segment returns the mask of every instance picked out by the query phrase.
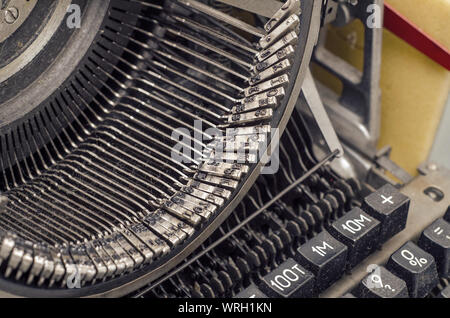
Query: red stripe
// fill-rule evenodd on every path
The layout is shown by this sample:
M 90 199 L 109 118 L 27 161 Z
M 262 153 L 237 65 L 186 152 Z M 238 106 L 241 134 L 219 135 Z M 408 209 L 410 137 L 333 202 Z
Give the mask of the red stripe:
M 430 37 L 397 11 L 390 5 L 385 3 L 384 24 L 385 28 L 393 33 L 433 60 L 447 69 L 450 70 L 450 52 L 443 46 Z

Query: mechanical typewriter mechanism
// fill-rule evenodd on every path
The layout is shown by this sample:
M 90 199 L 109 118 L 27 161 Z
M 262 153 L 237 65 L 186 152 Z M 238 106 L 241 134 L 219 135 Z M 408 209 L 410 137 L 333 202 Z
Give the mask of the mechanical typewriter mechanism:
M 436 165 L 423 165 L 415 179 L 389 159 L 390 147 L 376 151 L 380 130 L 380 68 L 382 29 L 365 25 L 363 69 L 359 71 L 330 51 L 326 44 L 329 24 L 343 26 L 357 19 L 366 22 L 374 16 L 366 7 L 372 4 L 382 16 L 384 1 L 245 0 L 76 0 L 42 1 L 2 0 L 0 10 L 0 295 L 26 297 L 157 297 L 201 298 L 332 297 L 450 297 L 448 281 L 450 270 L 450 192 L 450 172 Z M 317 66 L 339 79 L 344 88 L 340 96 L 318 80 Z

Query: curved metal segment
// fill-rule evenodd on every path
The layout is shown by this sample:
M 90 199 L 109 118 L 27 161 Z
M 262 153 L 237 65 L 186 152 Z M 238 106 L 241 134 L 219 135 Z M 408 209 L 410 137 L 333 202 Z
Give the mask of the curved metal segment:
M 92 250 L 70 250 L 72 257 L 61 255 L 66 269 L 76 268 L 72 261 L 77 260 L 81 264 L 88 254 L 98 270 L 96 274 L 85 272 L 85 277 L 99 275 L 101 269 L 104 276 L 95 283 L 73 289 L 61 288 L 43 288 L 20 285 L 8 279 L 0 278 L 0 288 L 6 295 L 52 297 L 104 296 L 112 297 L 123 296 L 157 279 L 178 265 L 199 247 L 229 215 L 242 199 L 255 181 L 264 165 L 260 157 L 257 163 L 235 164 L 215 164 L 216 160 L 209 159 L 185 172 L 193 176 L 187 184 L 181 182 L 169 200 L 149 200 L 145 198 L 144 184 L 136 177 L 132 181 L 140 186 L 127 196 L 115 190 L 120 182 L 124 182 L 123 173 L 128 170 L 127 162 L 122 163 L 116 177 L 105 168 L 99 169 L 99 154 L 87 161 L 83 160 L 99 149 L 107 149 L 112 157 L 120 154 L 120 143 L 125 146 L 132 138 L 136 143 L 146 134 L 160 138 L 165 137 L 164 129 L 171 126 L 153 126 L 144 119 L 142 111 L 156 113 L 157 109 L 154 105 L 162 103 L 174 111 L 182 113 L 186 120 L 193 115 L 178 108 L 179 102 L 196 107 L 186 96 L 164 90 L 151 90 L 158 84 L 148 81 L 138 85 L 150 85 L 145 90 L 132 87 L 136 98 L 143 94 L 147 100 L 140 105 L 130 104 L 127 111 L 140 110 L 120 120 L 107 113 L 103 122 L 113 122 L 124 128 L 124 133 L 104 134 L 86 139 L 107 138 L 105 144 L 99 143 L 87 151 L 84 142 L 74 149 L 83 149 L 82 163 L 76 162 L 78 154 L 71 156 L 77 165 L 73 166 L 66 159 L 44 176 L 49 188 L 54 184 L 70 191 L 73 186 L 66 181 L 69 172 L 100 187 L 87 187 L 81 180 L 75 183 L 81 188 L 74 190 L 83 194 L 87 204 L 82 212 L 86 212 L 90 207 L 99 209 L 106 206 L 97 199 L 101 192 L 107 194 L 111 216 L 115 210 L 125 214 L 128 208 L 131 222 L 125 222 L 106 237 L 112 237 L 105 245 L 98 240 L 92 241 L 92 246 L 97 246 L 97 254 Z M 222 94 L 241 101 L 242 105 L 232 108 L 236 113 L 225 114 L 220 121 L 211 119 L 211 124 L 223 129 L 230 128 L 237 133 L 261 131 L 270 132 L 268 127 L 277 128 L 280 134 L 284 131 L 301 90 L 320 28 L 321 3 L 317 1 L 301 1 L 301 16 L 283 21 L 268 35 L 263 36 L 259 47 L 255 46 L 258 52 L 266 52 L 266 57 L 261 58 L 260 71 L 252 74 L 248 79 L 248 83 L 242 82 L 241 95 L 236 95 L 232 89 L 222 90 L 225 79 L 220 86 Z M 154 62 L 147 62 L 154 80 L 170 83 L 171 78 L 165 78 L 165 72 L 180 65 L 184 68 L 193 69 L 194 65 L 180 60 L 176 45 L 169 50 L 166 45 L 170 43 L 152 35 Z M 128 253 L 124 263 L 135 264 L 135 269 L 128 273 L 103 281 L 111 269 L 114 277 L 119 272 L 119 263 L 102 264 L 101 255 L 105 253 L 112 255 L 128 248 Z M 285 47 L 270 53 L 271 45 L 277 45 L 277 41 L 284 41 L 294 29 L 291 25 L 294 20 L 298 23 L 298 34 L 292 56 L 286 60 L 282 59 Z M 195 24 L 186 17 L 176 17 L 181 24 L 196 28 L 203 35 L 196 44 L 211 38 L 212 31 Z M 144 170 L 146 163 L 131 157 L 140 152 L 144 146 L 134 143 L 129 163 Z M 182 91 L 187 94 L 199 80 L 187 72 L 182 77 L 186 83 Z M 153 152 L 152 157 L 163 166 L 164 147 L 163 143 L 156 148 L 148 147 Z M 261 103 L 261 109 L 250 103 L 268 92 L 273 92 L 276 97 Z M 263 158 L 279 141 L 267 134 L 268 141 Z M 201 14 L 212 14 L 214 18 L 222 15 L 200 6 Z M 156 207 L 156 211 L 145 211 L 146 203 Z M 203 76 L 210 77 L 215 74 L 207 69 L 203 70 Z M 61 201 L 53 203 L 60 209 L 67 203 Z M 120 104 L 111 110 L 112 114 L 123 108 Z M 246 102 L 253 105 L 249 112 L 245 111 Z M 50 204 L 33 202 L 30 207 Z M 142 249 L 132 253 L 133 248 L 140 245 Z M 104 177 L 110 176 L 118 184 L 112 182 Z M 120 110 L 121 117 L 129 113 Z M 162 70 L 161 64 L 170 61 Z M 131 132 L 132 126 L 141 129 Z M 266 107 L 272 105 L 279 105 L 274 109 Z M 203 62 L 215 64 L 205 58 Z M 211 188 L 217 181 L 220 186 Z M 191 52 L 182 48 L 183 54 Z M 199 96 L 197 91 L 189 96 Z M 177 7 L 177 13 L 185 11 Z M 206 191 L 210 191 L 210 196 L 205 196 Z M 128 267 L 120 269 L 125 273 Z M 264 66 L 266 59 L 271 62 Z M 193 2 L 182 0 L 184 4 Z M 269 57 L 279 56 L 279 60 Z M 220 72 L 228 72 L 222 67 Z M 207 86 L 202 80 L 202 88 Z M 72 200 L 72 195 L 65 200 Z M 108 127 L 107 131 L 115 132 Z

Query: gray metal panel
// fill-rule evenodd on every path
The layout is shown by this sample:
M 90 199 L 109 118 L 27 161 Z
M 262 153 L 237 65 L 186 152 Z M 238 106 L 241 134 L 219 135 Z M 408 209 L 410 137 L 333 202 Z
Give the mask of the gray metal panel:
M 449 96 L 441 121 L 441 123 L 435 139 L 435 141 L 430 154 L 429 161 L 436 163 L 440 165 L 445 166 L 450 169 L 450 107 L 450 96 Z
M 281 8 L 282 4 L 279 0 L 248 0 L 244 1 L 240 0 L 217 0 L 229 5 L 243 9 L 269 18 L 271 17 Z

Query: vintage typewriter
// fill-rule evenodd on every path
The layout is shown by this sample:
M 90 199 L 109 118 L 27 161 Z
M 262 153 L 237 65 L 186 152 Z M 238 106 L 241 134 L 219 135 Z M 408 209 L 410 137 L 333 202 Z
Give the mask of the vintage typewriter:
M 419 166 L 420 175 L 413 178 L 389 158 L 390 149 L 375 150 L 380 128 L 379 79 L 382 29 L 365 27 L 364 66 L 362 73 L 330 52 L 325 44 L 328 24 L 345 25 L 357 18 L 365 22 L 373 12 L 367 10 L 368 4 L 383 9 L 383 0 L 354 1 L 284 0 L 76 0 L 40 1 L 1 0 L 0 13 L 0 296 L 36 297 L 255 298 L 302 297 L 352 297 L 365 298 L 424 297 L 450 297 L 450 172 L 436 165 Z M 344 88 L 341 97 L 315 79 L 311 68 L 314 64 L 340 80 Z

